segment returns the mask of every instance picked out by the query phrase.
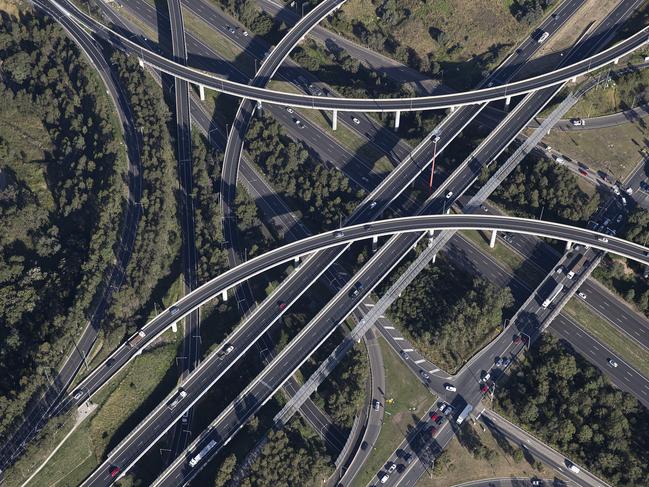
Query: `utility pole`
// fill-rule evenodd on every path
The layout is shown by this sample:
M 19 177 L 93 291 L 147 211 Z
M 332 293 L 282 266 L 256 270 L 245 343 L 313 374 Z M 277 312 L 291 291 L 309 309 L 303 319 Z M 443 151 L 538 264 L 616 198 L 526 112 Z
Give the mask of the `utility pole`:
M 439 136 L 435 135 L 433 141 L 434 144 L 433 149 L 433 156 L 431 164 L 431 170 L 429 184 L 429 189 L 432 193 L 432 186 L 434 173 L 435 165 L 436 153 L 437 147 L 437 143 L 439 140 Z

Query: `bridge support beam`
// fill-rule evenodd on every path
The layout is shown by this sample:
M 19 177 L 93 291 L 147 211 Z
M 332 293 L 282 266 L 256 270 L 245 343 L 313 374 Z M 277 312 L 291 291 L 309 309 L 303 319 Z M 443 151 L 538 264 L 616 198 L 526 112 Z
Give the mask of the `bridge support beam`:
M 452 113 L 456 111 L 457 107 L 458 106 L 451 106 L 450 108 L 450 112 Z
M 261 111 L 262 107 L 262 102 L 261 100 L 257 100 L 256 105 L 256 109 Z
M 222 298 L 222 299 L 224 302 L 228 300 L 227 291 L 228 290 L 223 290 L 221 294 Z
M 494 248 L 496 243 L 497 231 L 498 230 L 492 230 L 490 241 L 490 248 Z
M 400 112 L 399 110 L 395 112 L 395 116 L 394 127 L 396 129 L 398 129 L 400 125 L 400 116 L 401 110 Z
M 617 58 L 614 60 L 614 64 L 617 65 L 619 62 L 620 58 Z
M 378 245 L 378 236 L 373 236 L 372 241 L 372 251 L 375 252 L 377 251 Z
M 138 61 L 140 68 L 144 68 L 144 62 L 143 58 L 138 57 Z
M 572 83 L 576 83 L 577 82 L 577 78 L 576 76 L 572 78 L 571 77 L 571 81 Z
M 511 96 L 507 96 L 505 99 L 505 107 L 508 108 L 511 102 Z
M 573 242 L 568 240 L 566 242 L 566 250 L 570 250 L 572 248 Z
M 338 110 L 333 110 L 332 121 L 332 130 L 337 130 L 337 118 Z
M 294 259 L 294 263 L 297 264 L 299 264 L 300 260 L 300 259 L 301 258 L 296 256 Z
M 171 326 L 171 329 L 173 333 L 177 333 L 177 322 L 173 322 Z
M 201 101 L 205 101 L 205 86 L 203 85 L 199 85 L 199 89 L 200 99 Z

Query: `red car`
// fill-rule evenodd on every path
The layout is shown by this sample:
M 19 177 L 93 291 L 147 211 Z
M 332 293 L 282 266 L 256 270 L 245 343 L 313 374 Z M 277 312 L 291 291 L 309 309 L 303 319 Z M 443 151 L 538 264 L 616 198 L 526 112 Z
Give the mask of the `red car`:
M 112 478 L 116 477 L 120 472 L 120 471 L 119 467 L 115 466 L 112 466 L 110 470 L 110 474 Z
M 431 436 L 435 436 L 436 432 L 437 434 L 437 429 L 433 426 L 431 426 L 430 429 Z
M 283 311 L 286 307 L 287 306 L 285 302 L 283 301 L 279 301 L 278 304 L 278 309 L 281 311 Z
M 580 170 L 578 170 L 580 174 L 584 176 L 588 176 L 588 172 L 585 170 L 581 168 L 578 169 Z
M 485 393 L 489 392 L 489 386 L 486 384 L 484 384 L 481 388 L 481 393 L 483 394 L 487 394 Z
M 441 416 L 436 412 L 431 412 L 430 417 L 433 422 L 436 422 Z

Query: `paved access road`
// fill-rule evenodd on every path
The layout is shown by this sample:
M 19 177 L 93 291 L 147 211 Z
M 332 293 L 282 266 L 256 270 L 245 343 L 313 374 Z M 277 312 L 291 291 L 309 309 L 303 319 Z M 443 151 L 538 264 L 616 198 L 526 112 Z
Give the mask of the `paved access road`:
M 226 80 L 179 64 L 157 53 L 147 49 L 105 26 L 65 0 L 60 0 L 59 4 L 66 14 L 73 16 L 79 22 L 94 32 L 107 38 L 123 48 L 138 54 L 144 62 L 163 72 L 182 78 L 190 82 L 239 97 L 271 103 L 305 108 L 347 111 L 404 111 L 437 109 L 484 103 L 527 93 L 551 86 L 561 84 L 571 79 L 602 67 L 645 45 L 648 37 L 646 28 L 608 49 L 591 57 L 548 73 L 533 78 L 461 93 L 437 95 L 414 98 L 378 99 L 355 99 L 313 96 L 284 93 Z M 335 0 L 321 2 L 316 9 Z

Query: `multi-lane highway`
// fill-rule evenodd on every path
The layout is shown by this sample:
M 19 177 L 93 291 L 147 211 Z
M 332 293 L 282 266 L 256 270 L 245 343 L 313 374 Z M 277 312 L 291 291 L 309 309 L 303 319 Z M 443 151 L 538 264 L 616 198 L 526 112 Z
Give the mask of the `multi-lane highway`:
M 356 99 L 314 96 L 285 93 L 252 85 L 246 85 L 212 75 L 178 63 L 144 47 L 105 26 L 65 0 L 61 0 L 57 3 L 65 15 L 69 15 L 94 32 L 107 38 L 116 44 L 140 56 L 142 61 L 165 73 L 182 78 L 192 83 L 243 98 L 263 102 L 297 107 L 346 111 L 406 111 L 451 108 L 482 103 L 509 98 L 563 83 L 613 62 L 647 44 L 649 27 L 644 29 L 606 50 L 580 61 L 548 73 L 524 80 L 503 84 L 497 84 L 466 92 L 409 98 L 379 99 Z M 326 9 L 334 0 L 323 2 L 316 7 Z

